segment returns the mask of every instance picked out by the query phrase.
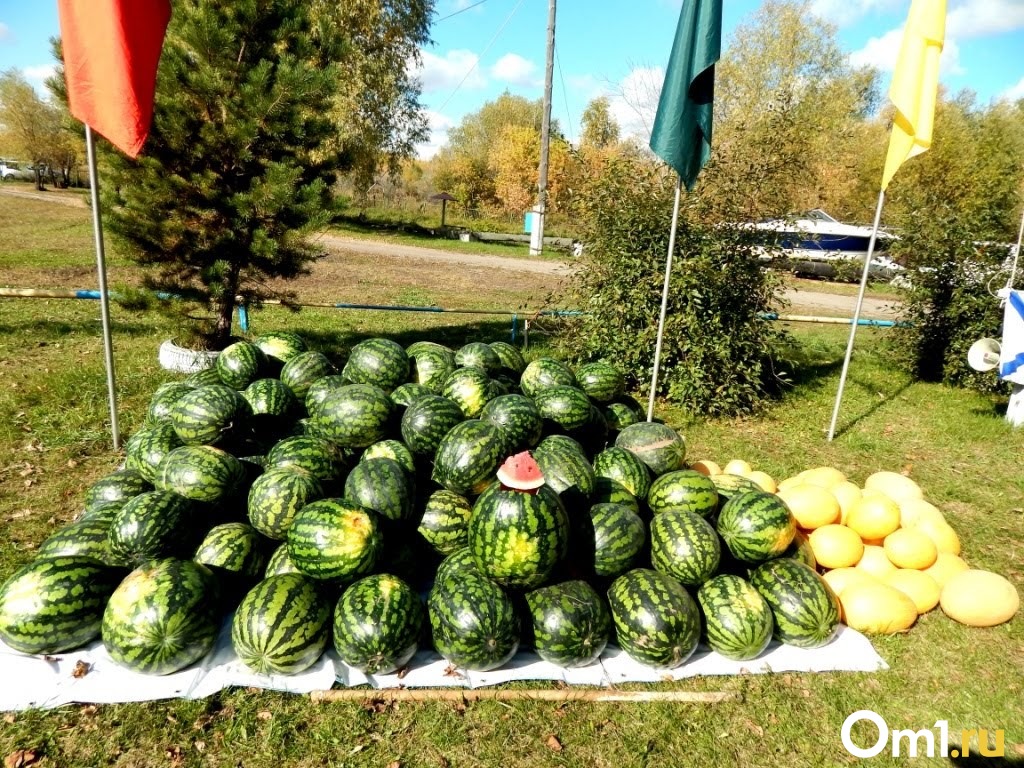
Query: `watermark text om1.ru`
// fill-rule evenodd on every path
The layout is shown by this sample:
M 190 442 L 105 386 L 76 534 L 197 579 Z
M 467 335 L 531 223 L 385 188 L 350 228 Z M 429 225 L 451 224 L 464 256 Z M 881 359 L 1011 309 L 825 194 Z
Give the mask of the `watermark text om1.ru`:
M 852 755 L 859 758 L 871 758 L 883 753 L 891 740 L 891 755 L 899 758 L 905 746 L 907 757 L 933 757 L 954 758 L 969 756 L 972 738 L 976 738 L 978 754 L 987 757 L 1004 757 L 1004 730 L 993 730 L 994 746 L 989 746 L 989 731 L 985 729 L 965 729 L 952 735 L 959 740 L 950 749 L 950 736 L 948 720 L 937 720 L 933 727 L 918 730 L 904 729 L 890 729 L 884 719 L 873 710 L 860 710 L 853 713 L 844 721 L 841 732 L 842 745 Z M 863 747 L 852 740 L 853 725 L 861 721 L 871 722 L 878 729 L 875 742 Z

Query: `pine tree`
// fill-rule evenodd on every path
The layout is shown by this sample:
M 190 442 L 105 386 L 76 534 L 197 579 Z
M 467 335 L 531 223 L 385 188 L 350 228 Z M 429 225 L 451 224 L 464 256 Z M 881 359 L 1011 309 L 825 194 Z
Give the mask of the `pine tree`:
M 265 287 L 267 279 L 297 277 L 319 254 L 304 236 L 327 223 L 331 210 L 330 188 L 338 159 L 326 150 L 337 129 L 328 114 L 342 73 L 332 62 L 339 61 L 343 43 L 337 27 L 317 20 L 306 0 L 176 0 L 161 60 L 152 130 L 141 156 L 134 161 L 112 151 L 104 153 L 103 194 L 104 213 L 112 233 L 128 245 L 133 260 L 150 268 L 145 279 L 148 289 L 176 294 L 211 310 L 215 318 L 198 330 L 210 347 L 218 350 L 230 342 L 235 297 L 255 306 L 270 296 Z

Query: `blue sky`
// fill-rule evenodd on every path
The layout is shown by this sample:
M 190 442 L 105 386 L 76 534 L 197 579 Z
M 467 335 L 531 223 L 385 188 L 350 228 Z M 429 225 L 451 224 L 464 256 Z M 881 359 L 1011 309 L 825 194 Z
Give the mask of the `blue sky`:
M 608 94 L 615 114 L 627 133 L 643 134 L 663 76 L 680 8 L 680 0 L 558 0 L 557 63 L 554 79 L 553 114 L 571 139 L 578 135 L 581 112 L 592 97 Z M 431 143 L 421 148 L 421 154 L 429 157 L 444 140 L 446 129 L 506 90 L 536 99 L 542 95 L 548 1 L 544 0 L 487 0 L 472 7 L 478 0 L 437 0 L 432 44 L 423 49 L 420 75 L 433 131 Z M 948 0 L 947 36 L 943 59 L 943 84 L 952 91 L 970 87 L 982 101 L 1024 97 L 1024 0 Z M 811 0 L 811 11 L 838 26 L 840 43 L 855 63 L 875 65 L 886 74 L 894 64 L 909 0 Z M 47 39 L 59 33 L 55 1 L 0 4 L 0 70 L 17 67 L 39 85 L 52 66 Z M 734 26 L 753 15 L 761 0 L 724 0 L 724 41 L 727 46 Z

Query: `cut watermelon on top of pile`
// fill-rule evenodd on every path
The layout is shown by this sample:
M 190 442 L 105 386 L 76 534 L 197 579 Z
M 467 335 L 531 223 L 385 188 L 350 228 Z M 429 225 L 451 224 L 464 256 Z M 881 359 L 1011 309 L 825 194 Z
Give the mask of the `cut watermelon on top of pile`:
M 529 451 L 525 451 L 508 458 L 497 471 L 497 476 L 502 485 L 511 489 L 523 491 L 533 491 L 544 485 L 545 479 L 539 466 Z

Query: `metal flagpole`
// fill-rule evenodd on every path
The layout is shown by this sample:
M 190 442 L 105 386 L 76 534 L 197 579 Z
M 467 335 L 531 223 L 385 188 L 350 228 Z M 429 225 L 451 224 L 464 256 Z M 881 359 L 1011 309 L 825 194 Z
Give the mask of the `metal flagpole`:
M 879 195 L 873 226 L 863 271 L 855 310 L 852 323 L 838 390 L 828 434 L 828 442 L 833 440 L 850 361 L 852 353 L 861 310 L 880 223 L 880 217 L 884 200 L 884 189 Z
M 652 380 L 647 417 L 648 422 L 653 421 L 653 415 L 663 340 L 664 329 L 666 318 L 672 262 L 676 239 L 683 181 L 680 174 L 677 180 L 673 213 L 666 265 L 661 307 L 653 367 Z
M 117 411 L 114 365 L 109 312 L 109 300 L 106 277 L 104 244 L 100 209 L 98 179 L 94 138 L 90 125 L 85 125 L 87 155 L 92 203 L 92 213 L 101 307 L 101 314 L 107 383 L 113 443 L 115 450 L 120 449 L 120 438 Z

